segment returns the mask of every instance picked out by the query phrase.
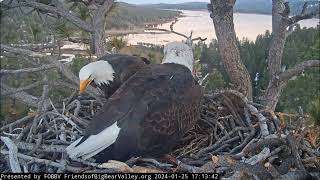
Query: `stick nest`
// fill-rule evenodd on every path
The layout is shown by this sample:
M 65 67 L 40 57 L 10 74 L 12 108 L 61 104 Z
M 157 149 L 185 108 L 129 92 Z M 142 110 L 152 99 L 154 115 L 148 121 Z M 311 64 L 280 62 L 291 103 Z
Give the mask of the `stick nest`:
M 220 172 L 224 178 L 231 179 L 252 178 L 257 179 L 290 178 L 316 178 L 320 179 L 320 162 L 319 144 L 310 141 L 308 128 L 304 127 L 305 116 L 301 113 L 293 123 L 285 124 L 278 119 L 274 112 L 263 106 L 250 102 L 239 93 L 232 90 L 225 90 L 216 93 L 204 95 L 203 99 L 201 117 L 195 127 L 187 133 L 177 148 L 170 154 L 160 158 L 154 158 L 134 157 L 126 162 L 112 161 L 101 164 L 96 163 L 92 160 L 70 159 L 65 152 L 65 148 L 82 135 L 85 128 L 89 123 L 92 117 L 102 106 L 94 99 L 85 96 L 78 98 L 75 93 L 60 105 L 52 105 L 50 109 L 39 112 L 30 112 L 27 116 L 1 128 L 1 153 L 5 158 L 0 158 L 0 172 L 31 172 L 35 173 L 44 172 L 53 173 L 60 172 L 93 172 L 97 173 L 122 172 L 146 173 L 151 172 Z

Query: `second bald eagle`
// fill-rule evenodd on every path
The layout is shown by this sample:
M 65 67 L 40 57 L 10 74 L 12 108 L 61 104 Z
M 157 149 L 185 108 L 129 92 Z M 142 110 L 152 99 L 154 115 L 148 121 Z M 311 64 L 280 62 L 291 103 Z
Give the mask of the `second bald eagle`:
M 120 86 L 124 82 L 135 73 L 142 68 L 149 64 L 150 62 L 144 58 L 140 57 L 127 55 L 123 54 L 109 54 L 100 58 L 96 61 L 88 64 L 81 68 L 79 73 L 80 85 L 80 93 L 84 92 L 90 84 L 95 85 L 104 92 L 105 98 L 109 98 Z
M 166 44 L 164 51 L 164 59 L 162 64 L 149 65 L 139 71 L 130 78 L 113 94 L 102 108 L 93 118 L 85 132 L 84 136 L 77 140 L 67 147 L 67 152 L 71 158 L 78 158 L 87 159 L 93 157 L 99 162 L 105 162 L 111 159 L 124 161 L 133 156 L 153 156 L 162 155 L 171 151 L 183 137 L 187 131 L 192 128 L 200 116 L 200 103 L 202 95 L 202 89 L 195 81 L 192 75 L 193 63 L 193 55 L 191 47 L 183 43 L 176 42 Z

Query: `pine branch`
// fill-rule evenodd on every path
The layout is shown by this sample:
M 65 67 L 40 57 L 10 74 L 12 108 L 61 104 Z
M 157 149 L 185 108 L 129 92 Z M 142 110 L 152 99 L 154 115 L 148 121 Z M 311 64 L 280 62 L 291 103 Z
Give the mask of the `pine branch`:
M 42 3 L 39 3 L 35 1 L 25 0 L 20 0 L 19 2 L 21 6 L 31 7 L 36 9 L 39 10 L 50 13 L 59 15 L 66 19 L 70 22 L 74 24 L 83 30 L 88 32 L 92 32 L 93 30 L 90 24 L 84 21 L 75 15 L 70 11 L 66 9 L 62 6 L 52 6 L 46 5 Z M 56 4 L 58 4 L 57 2 Z

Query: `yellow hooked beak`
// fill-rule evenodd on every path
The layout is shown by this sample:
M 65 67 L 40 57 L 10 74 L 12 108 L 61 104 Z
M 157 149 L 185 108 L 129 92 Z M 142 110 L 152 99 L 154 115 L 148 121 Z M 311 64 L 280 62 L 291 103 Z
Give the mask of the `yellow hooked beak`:
M 88 85 L 93 81 L 88 79 L 86 80 L 80 80 L 80 93 L 82 93 L 86 90 L 88 86 Z

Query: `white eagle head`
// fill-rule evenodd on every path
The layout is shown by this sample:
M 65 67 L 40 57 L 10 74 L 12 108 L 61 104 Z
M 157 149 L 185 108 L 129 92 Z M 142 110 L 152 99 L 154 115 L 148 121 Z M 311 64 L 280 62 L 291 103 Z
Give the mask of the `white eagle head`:
M 101 61 L 96 61 L 88 64 L 81 68 L 80 73 L 79 71 L 80 87 L 80 93 L 84 92 L 87 88 L 89 84 L 93 81 L 98 85 L 104 84 L 108 85 L 109 83 L 113 81 L 115 72 L 112 66 L 107 61 L 99 60 Z
M 171 43 L 167 43 L 164 47 L 164 58 L 162 63 L 172 63 L 179 64 L 185 66 L 192 72 L 193 70 L 193 60 L 194 62 L 193 56 L 193 52 L 191 47 L 186 44 L 182 42 L 169 42 Z

